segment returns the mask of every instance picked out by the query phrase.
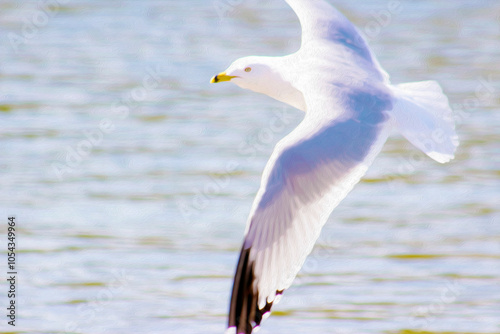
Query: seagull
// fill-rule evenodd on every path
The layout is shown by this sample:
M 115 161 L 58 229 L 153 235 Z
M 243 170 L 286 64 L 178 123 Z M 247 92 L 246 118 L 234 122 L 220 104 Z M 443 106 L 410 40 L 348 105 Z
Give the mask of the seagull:
M 291 284 L 317 240 L 323 227 L 333 210 L 360 180 L 381 150 L 393 128 L 431 158 L 442 164 L 452 159 L 458 143 L 451 107 L 439 84 L 433 80 L 393 85 L 356 27 L 342 14 L 324 0 L 285 0 L 298 16 L 302 30 L 301 48 L 293 54 L 280 57 L 248 56 L 234 61 L 225 71 L 214 76 L 210 83 L 229 81 L 242 88 L 267 95 L 305 112 L 303 120 L 294 130 L 277 143 L 263 172 L 260 186 L 251 209 L 235 275 L 230 303 L 227 333 L 251 334 L 270 313 L 272 307 Z

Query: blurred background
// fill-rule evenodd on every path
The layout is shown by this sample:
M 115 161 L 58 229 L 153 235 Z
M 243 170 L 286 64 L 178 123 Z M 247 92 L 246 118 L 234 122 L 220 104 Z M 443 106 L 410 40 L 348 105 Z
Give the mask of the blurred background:
M 2 315 L 0 331 L 42 333 L 222 333 L 225 328 L 230 288 L 249 210 L 260 181 L 260 175 L 275 143 L 300 123 L 302 113 L 269 98 L 227 84 L 209 85 L 210 77 L 226 68 L 233 60 L 246 55 L 286 55 L 299 48 L 301 31 L 297 18 L 284 1 L 243 0 L 137 1 L 50 0 L 36 1 L 1 0 L 0 5 L 0 177 L 1 247 L 5 257 L 2 266 L 7 273 L 7 216 L 17 216 L 18 318 L 14 329 Z M 461 143 L 454 161 L 443 166 L 424 156 L 401 137 L 392 136 L 367 175 L 334 212 L 298 278 L 261 329 L 261 333 L 444 333 L 500 333 L 500 148 L 500 84 L 500 3 L 496 0 L 464 1 L 419 1 L 373 0 L 360 2 L 330 1 L 362 30 L 393 83 L 433 79 L 440 82 L 453 107 Z M 3 281 L 0 294 L 1 308 L 7 307 L 7 284 Z

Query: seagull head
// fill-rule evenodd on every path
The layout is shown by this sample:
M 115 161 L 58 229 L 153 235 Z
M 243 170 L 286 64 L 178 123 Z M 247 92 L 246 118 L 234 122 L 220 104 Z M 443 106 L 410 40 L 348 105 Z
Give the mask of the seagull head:
M 259 88 L 266 84 L 266 80 L 270 80 L 273 76 L 273 72 L 270 66 L 265 61 L 265 57 L 250 56 L 250 57 L 241 58 L 232 63 L 226 70 L 214 76 L 210 81 L 210 83 L 215 83 L 227 81 L 230 81 L 242 88 L 259 92 L 263 92 Z
M 224 71 L 214 76 L 210 81 L 212 83 L 230 81 L 242 88 L 267 95 L 275 99 L 293 106 L 304 111 L 306 110 L 306 104 L 304 100 L 303 94 L 292 85 L 290 80 L 286 78 L 286 74 L 291 72 L 287 62 L 281 57 L 249 56 L 236 60 Z

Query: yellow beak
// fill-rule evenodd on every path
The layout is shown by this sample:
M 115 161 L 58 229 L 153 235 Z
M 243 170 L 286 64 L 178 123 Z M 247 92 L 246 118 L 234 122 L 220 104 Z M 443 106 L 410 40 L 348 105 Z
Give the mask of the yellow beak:
M 230 81 L 231 79 L 237 77 L 235 76 L 229 76 L 225 73 L 227 72 L 222 72 L 218 74 L 211 78 L 210 83 L 216 83 L 226 81 Z

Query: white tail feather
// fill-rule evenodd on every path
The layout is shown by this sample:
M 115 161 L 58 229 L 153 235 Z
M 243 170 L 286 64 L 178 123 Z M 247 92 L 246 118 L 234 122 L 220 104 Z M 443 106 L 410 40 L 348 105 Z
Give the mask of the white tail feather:
M 457 135 L 455 131 L 455 125 L 450 106 L 447 98 L 443 93 L 439 84 L 433 81 L 407 83 L 391 87 L 395 95 L 395 101 L 393 109 L 391 112 L 397 130 L 414 145 L 430 157 L 435 160 L 441 163 L 445 163 L 454 158 L 455 151 L 459 143 Z

